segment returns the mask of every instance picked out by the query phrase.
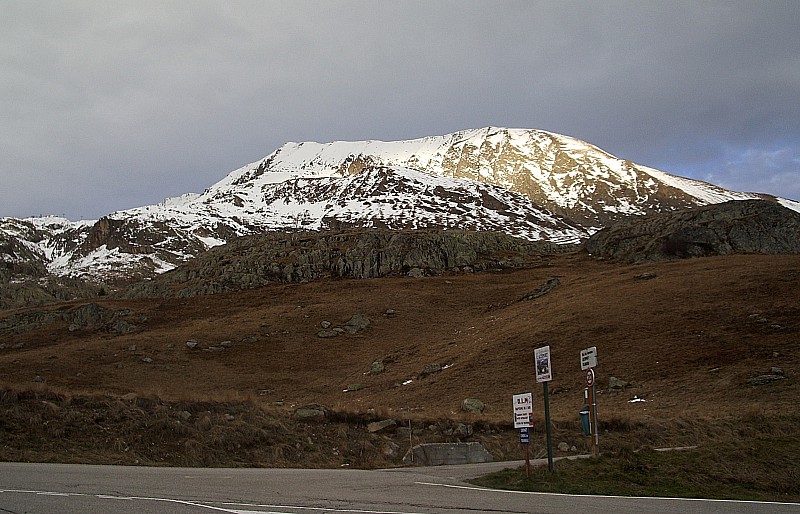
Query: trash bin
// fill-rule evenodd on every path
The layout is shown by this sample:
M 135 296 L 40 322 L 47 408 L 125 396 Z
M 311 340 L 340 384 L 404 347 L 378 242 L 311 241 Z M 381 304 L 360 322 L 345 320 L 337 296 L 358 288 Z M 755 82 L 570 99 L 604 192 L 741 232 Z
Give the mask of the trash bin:
M 585 405 L 579 412 L 580 419 L 581 423 L 581 426 L 584 436 L 591 436 L 590 419 L 590 414 L 589 405 Z

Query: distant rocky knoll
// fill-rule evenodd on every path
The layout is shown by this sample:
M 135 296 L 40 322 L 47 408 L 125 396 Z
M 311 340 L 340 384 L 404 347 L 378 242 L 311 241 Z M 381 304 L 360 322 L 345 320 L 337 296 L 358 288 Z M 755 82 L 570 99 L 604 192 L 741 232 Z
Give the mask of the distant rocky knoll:
M 419 231 L 362 230 L 337 233 L 272 233 L 242 237 L 220 247 L 213 248 L 185 264 L 150 280 L 133 285 L 125 293 L 125 297 L 188 296 L 218 293 L 256 287 L 272 283 L 300 282 L 330 277 L 371 278 L 395 275 L 421 276 L 455 272 L 467 272 L 535 265 L 540 262 L 543 255 L 575 250 L 578 246 L 526 241 L 497 232 L 447 231 L 443 230 Z
M 800 253 L 800 214 L 777 203 L 763 200 L 747 200 L 743 201 L 732 201 L 685 210 L 624 219 L 594 234 L 585 244 L 586 250 L 595 256 L 617 261 L 630 262 L 658 261 L 694 257 L 749 253 L 768 254 Z
M 102 330 L 110 333 L 123 334 L 138 330 L 136 324 L 146 320 L 127 309 L 113 310 L 93 302 L 69 308 L 49 309 L 30 309 L 0 318 L 0 336 L 6 336 L 24 333 L 57 323 L 61 323 L 71 332 L 87 330 L 91 331 Z M 6 343 L 0 342 L 0 350 L 8 347 Z

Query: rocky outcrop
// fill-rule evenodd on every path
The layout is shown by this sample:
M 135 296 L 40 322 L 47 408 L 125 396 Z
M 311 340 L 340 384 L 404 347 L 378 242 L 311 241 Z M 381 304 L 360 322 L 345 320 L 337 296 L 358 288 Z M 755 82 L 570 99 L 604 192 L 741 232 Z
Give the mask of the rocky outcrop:
M 23 333 L 56 323 L 64 323 L 70 332 L 87 330 L 94 331 L 103 331 L 115 334 L 123 334 L 133 332 L 138 329 L 136 324 L 144 322 L 146 318 L 127 309 L 114 310 L 95 303 L 90 303 L 67 309 L 49 309 L 35 310 L 31 309 L 0 318 L 0 335 L 7 335 Z
M 632 262 L 659 261 L 695 257 L 748 253 L 773 254 L 800 253 L 800 213 L 786 208 L 775 202 L 764 200 L 733 201 L 680 211 L 626 219 L 596 233 L 585 244 L 586 251 L 598 257 L 617 261 Z
M 373 278 L 394 275 L 407 275 L 412 268 L 424 271 L 424 275 L 435 275 L 451 272 L 467 272 L 535 265 L 543 262 L 546 254 L 575 250 L 575 246 L 526 241 L 495 232 L 357 230 L 348 232 L 295 234 L 275 233 L 240 238 L 225 246 L 212 249 L 186 264 L 153 279 L 133 286 L 125 294 L 129 297 L 156 296 L 190 296 L 225 292 L 277 283 L 301 282 L 326 278 Z
M 528 293 L 519 299 L 519 301 L 526 301 L 535 299 L 545 295 L 551 292 L 555 288 L 560 285 L 560 280 L 556 277 L 554 277 L 549 279 L 536 290 Z

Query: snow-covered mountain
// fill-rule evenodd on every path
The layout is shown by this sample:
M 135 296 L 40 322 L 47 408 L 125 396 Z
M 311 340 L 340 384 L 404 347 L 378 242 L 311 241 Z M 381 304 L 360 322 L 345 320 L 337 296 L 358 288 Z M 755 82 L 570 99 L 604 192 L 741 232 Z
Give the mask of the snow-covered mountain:
M 536 204 L 578 222 L 592 232 L 621 217 L 722 202 L 733 199 L 751 199 L 763 196 L 731 191 L 703 182 L 675 176 L 613 156 L 586 142 L 570 137 L 538 130 L 489 127 L 406 141 L 390 142 L 375 141 L 319 143 L 288 143 L 262 161 L 233 172 L 214 187 L 224 188 L 247 183 L 278 182 L 298 173 L 307 176 L 345 176 L 359 173 L 367 166 L 404 166 L 442 177 L 463 178 L 495 185 L 524 195 Z
M 0 219 L 0 257 L 12 275 L 24 268 L 27 276 L 49 274 L 105 280 L 148 277 L 178 265 L 210 247 L 217 246 L 239 236 L 274 230 L 322 230 L 354 227 L 407 228 L 452 228 L 502 231 L 525 239 L 567 243 L 577 243 L 618 218 L 734 200 L 765 197 L 760 195 L 730 191 L 699 181 L 683 178 L 617 158 L 585 142 L 573 138 L 537 130 L 488 127 L 407 141 L 389 142 L 376 141 L 317 143 L 288 143 L 265 158 L 234 171 L 202 193 L 167 199 L 159 204 L 112 213 L 95 222 L 72 222 L 60 218 Z M 799 211 L 800 203 L 778 199 Z

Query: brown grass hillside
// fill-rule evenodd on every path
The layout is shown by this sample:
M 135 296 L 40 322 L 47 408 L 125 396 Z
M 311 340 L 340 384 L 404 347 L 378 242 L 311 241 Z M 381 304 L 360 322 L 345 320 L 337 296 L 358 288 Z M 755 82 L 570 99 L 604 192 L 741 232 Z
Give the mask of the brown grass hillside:
M 778 414 L 796 409 L 800 395 L 800 256 L 738 255 L 639 265 L 611 264 L 580 253 L 549 257 L 544 265 L 527 269 L 418 278 L 344 279 L 270 286 L 228 294 L 188 298 L 128 300 L 96 299 L 96 303 L 112 311 L 124 312 L 137 328 L 129 333 L 112 333 L 105 327 L 72 327 L 60 320 L 20 334 L 7 330 L 0 335 L 0 387 L 6 391 L 1 405 L 9 413 L 15 392 L 53 393 L 59 402 L 71 396 L 115 398 L 150 397 L 166 402 L 241 402 L 254 407 L 282 405 L 288 413 L 295 406 L 316 403 L 340 413 L 426 420 L 449 419 L 508 426 L 512 421 L 511 395 L 520 392 L 534 392 L 537 422 L 542 420 L 541 385 L 534 382 L 533 349 L 546 344 L 552 349 L 554 380 L 550 385 L 552 417 L 557 426 L 571 427 L 583 402 L 583 376 L 578 359 L 581 348 L 597 346 L 600 423 L 671 425 L 694 419 L 709 420 Z M 325 320 L 338 327 L 358 313 L 372 322 L 363 332 L 330 338 L 317 337 Z M 24 458 L 15 445 L 26 444 L 8 420 L 0 428 L 7 458 Z M 0 312 L 0 319 L 54 310 L 68 312 L 88 302 Z M 464 398 L 479 398 L 487 405 L 483 414 L 468 416 L 459 409 Z M 553 277 L 560 284 L 543 297 L 520 300 Z M 607 391 L 611 375 L 629 383 L 619 392 Z M 764 385 L 753 385 L 749 379 L 767 374 L 780 377 Z M 423 370 L 436 363 L 445 369 L 425 376 Z M 369 373 L 375 361 L 384 362 L 384 372 Z M 193 350 L 186 346 L 188 339 L 199 343 Z M 41 402 L 59 403 L 43 395 Z M 636 396 L 647 402 L 628 403 Z
M 249 398 L 298 404 L 313 402 L 355 410 L 372 408 L 425 410 L 436 416 L 456 413 L 464 397 L 480 397 L 488 406 L 486 414 L 498 419 L 509 416 L 511 393 L 541 389 L 534 379 L 532 349 L 550 344 L 554 365 L 554 416 L 571 416 L 583 399 L 579 351 L 589 346 L 598 346 L 600 386 L 612 375 L 632 384 L 621 394 L 604 397 L 603 410 L 628 414 L 693 409 L 708 413 L 759 406 L 789 407 L 800 353 L 800 256 L 731 256 L 635 266 L 605 264 L 579 254 L 552 258 L 547 266 L 524 270 L 434 277 L 327 281 L 266 287 L 235 293 L 183 299 L 99 300 L 100 304 L 114 310 L 128 309 L 145 319 L 133 333 L 119 335 L 89 329 L 69 330 L 64 321 L 19 335 L 3 334 L 0 370 L 5 386 L 28 387 L 38 375 L 48 386 L 63 390 L 120 394 L 148 392 L 175 399 Z M 327 339 L 316 337 L 324 320 L 341 326 L 354 314 L 366 315 L 372 323 L 364 332 Z M 769 387 L 746 387 L 747 378 L 780 366 L 789 379 Z M 533 300 L 518 301 L 554 276 L 561 282 L 549 295 Z M 192 338 L 203 348 L 231 340 L 231 347 L 218 351 L 191 350 L 184 344 Z M 428 364 L 451 365 L 442 372 L 418 378 Z M 372 362 L 383 359 L 387 370 L 377 375 L 368 374 Z M 650 400 L 645 404 L 627 404 L 633 395 Z M 362 391 L 343 392 L 353 384 L 364 384 Z M 49 308 L 66 311 L 75 305 L 65 304 Z M 645 273 L 655 273 L 654 279 L 636 278 Z M 240 342 L 253 335 L 257 342 Z

